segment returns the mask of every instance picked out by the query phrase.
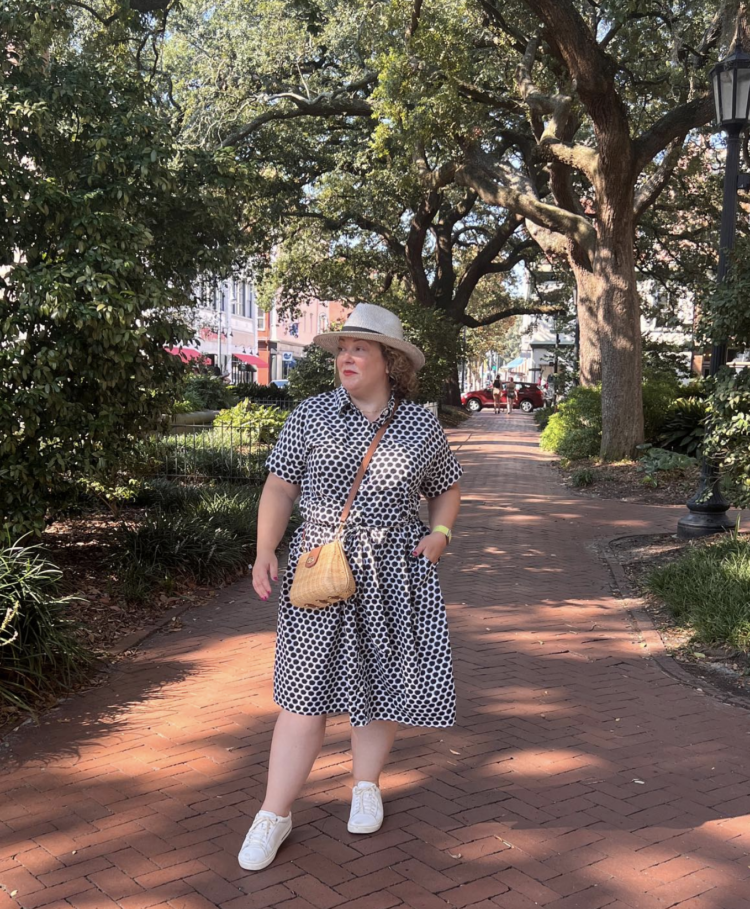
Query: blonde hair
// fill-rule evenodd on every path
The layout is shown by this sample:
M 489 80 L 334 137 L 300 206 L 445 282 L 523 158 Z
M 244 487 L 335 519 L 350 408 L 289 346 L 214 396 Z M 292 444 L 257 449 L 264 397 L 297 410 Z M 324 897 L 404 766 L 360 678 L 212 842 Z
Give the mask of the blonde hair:
M 418 380 L 417 373 L 411 361 L 406 354 L 399 350 L 389 346 L 381 344 L 392 388 L 397 398 L 406 399 L 412 399 L 418 394 Z

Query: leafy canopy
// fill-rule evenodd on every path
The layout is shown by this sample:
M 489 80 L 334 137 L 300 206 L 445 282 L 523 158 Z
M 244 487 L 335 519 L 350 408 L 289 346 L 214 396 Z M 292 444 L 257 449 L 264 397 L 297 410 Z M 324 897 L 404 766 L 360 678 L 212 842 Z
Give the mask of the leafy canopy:
M 228 269 L 241 241 L 233 196 L 242 179 L 242 167 L 226 152 L 191 149 L 177 142 L 159 90 L 138 70 L 126 25 L 112 32 L 97 30 L 49 0 L 13 0 L 0 10 L 4 78 L 0 88 L 0 206 L 0 521 L 14 535 L 42 527 L 49 497 L 79 475 L 112 473 L 137 438 L 166 409 L 183 366 L 163 349 L 187 339 L 191 287 L 200 271 Z

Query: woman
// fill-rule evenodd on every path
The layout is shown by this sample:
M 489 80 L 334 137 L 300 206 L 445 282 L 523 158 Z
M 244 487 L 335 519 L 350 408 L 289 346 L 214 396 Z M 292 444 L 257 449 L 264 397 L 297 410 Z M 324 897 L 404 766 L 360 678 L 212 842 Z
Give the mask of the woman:
M 492 386 L 493 404 L 494 414 L 496 415 L 501 412 L 502 384 L 498 375 L 497 374 Z
M 305 400 L 290 416 L 267 463 L 270 472 L 259 505 L 257 557 L 253 569 L 253 586 L 265 601 L 278 574 L 277 550 L 298 495 L 305 523 L 292 538 L 288 570 L 281 584 L 273 698 L 281 708 L 272 739 L 266 797 L 239 853 L 239 863 L 245 870 L 259 870 L 269 865 L 292 828 L 291 807 L 302 788 L 322 747 L 328 714 L 350 714 L 354 788 L 348 830 L 352 833 L 375 833 L 384 821 L 379 779 L 400 724 L 431 727 L 451 727 L 455 717 L 455 698 L 446 615 L 435 566 L 448 544 L 460 502 L 458 482 L 462 472 L 434 415 L 410 400 L 425 356 L 405 339 L 397 316 L 378 306 L 359 303 L 341 330 L 316 336 L 314 343 L 336 354 L 337 390 Z M 353 598 L 322 609 L 295 608 L 289 600 L 293 571 L 301 552 L 330 541 L 364 455 L 377 430 L 392 418 L 367 470 L 345 526 L 344 546 L 357 584 Z M 418 518 L 419 494 L 427 497 L 431 531 Z

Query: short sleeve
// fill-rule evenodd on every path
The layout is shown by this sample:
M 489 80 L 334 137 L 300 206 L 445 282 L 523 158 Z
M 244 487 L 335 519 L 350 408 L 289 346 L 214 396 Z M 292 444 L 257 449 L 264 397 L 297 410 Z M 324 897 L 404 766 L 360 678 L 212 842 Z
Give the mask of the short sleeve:
M 459 463 L 451 451 L 447 440 L 442 428 L 438 425 L 430 447 L 431 457 L 420 487 L 420 491 L 426 498 L 434 498 L 444 493 L 454 485 L 461 478 L 463 471 Z
M 285 422 L 275 445 L 265 464 L 269 471 L 290 484 L 300 485 L 306 472 L 307 462 L 307 446 L 305 426 L 305 408 L 303 403 L 293 410 Z

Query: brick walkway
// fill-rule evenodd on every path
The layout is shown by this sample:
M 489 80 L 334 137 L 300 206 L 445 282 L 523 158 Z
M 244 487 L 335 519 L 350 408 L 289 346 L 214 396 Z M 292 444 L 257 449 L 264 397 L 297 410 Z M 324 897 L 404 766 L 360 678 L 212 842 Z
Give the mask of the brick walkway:
M 561 487 L 538 449 L 529 417 L 494 417 L 485 411 L 451 436 L 467 471 L 465 508 L 442 574 L 451 616 L 459 694 L 459 724 L 451 731 L 410 731 L 400 737 L 385 783 L 388 816 L 380 834 L 356 838 L 345 831 L 348 762 L 346 721 L 332 720 L 326 746 L 295 817 L 295 831 L 273 866 L 255 875 L 240 870 L 234 857 L 260 796 L 274 711 L 270 695 L 274 609 L 255 600 L 246 581 L 227 590 L 210 606 L 186 614 L 182 630 L 153 637 L 132 660 L 119 664 L 104 686 L 74 698 L 49 715 L 40 728 L 25 727 L 0 752 L 6 771 L 0 780 L 0 906 L 147 909 L 330 909 L 362 909 L 475 907 L 479 909 L 668 909 L 750 909 L 750 716 L 662 673 L 611 594 L 609 573 L 588 547 L 593 540 L 673 528 L 678 510 L 575 497 Z

